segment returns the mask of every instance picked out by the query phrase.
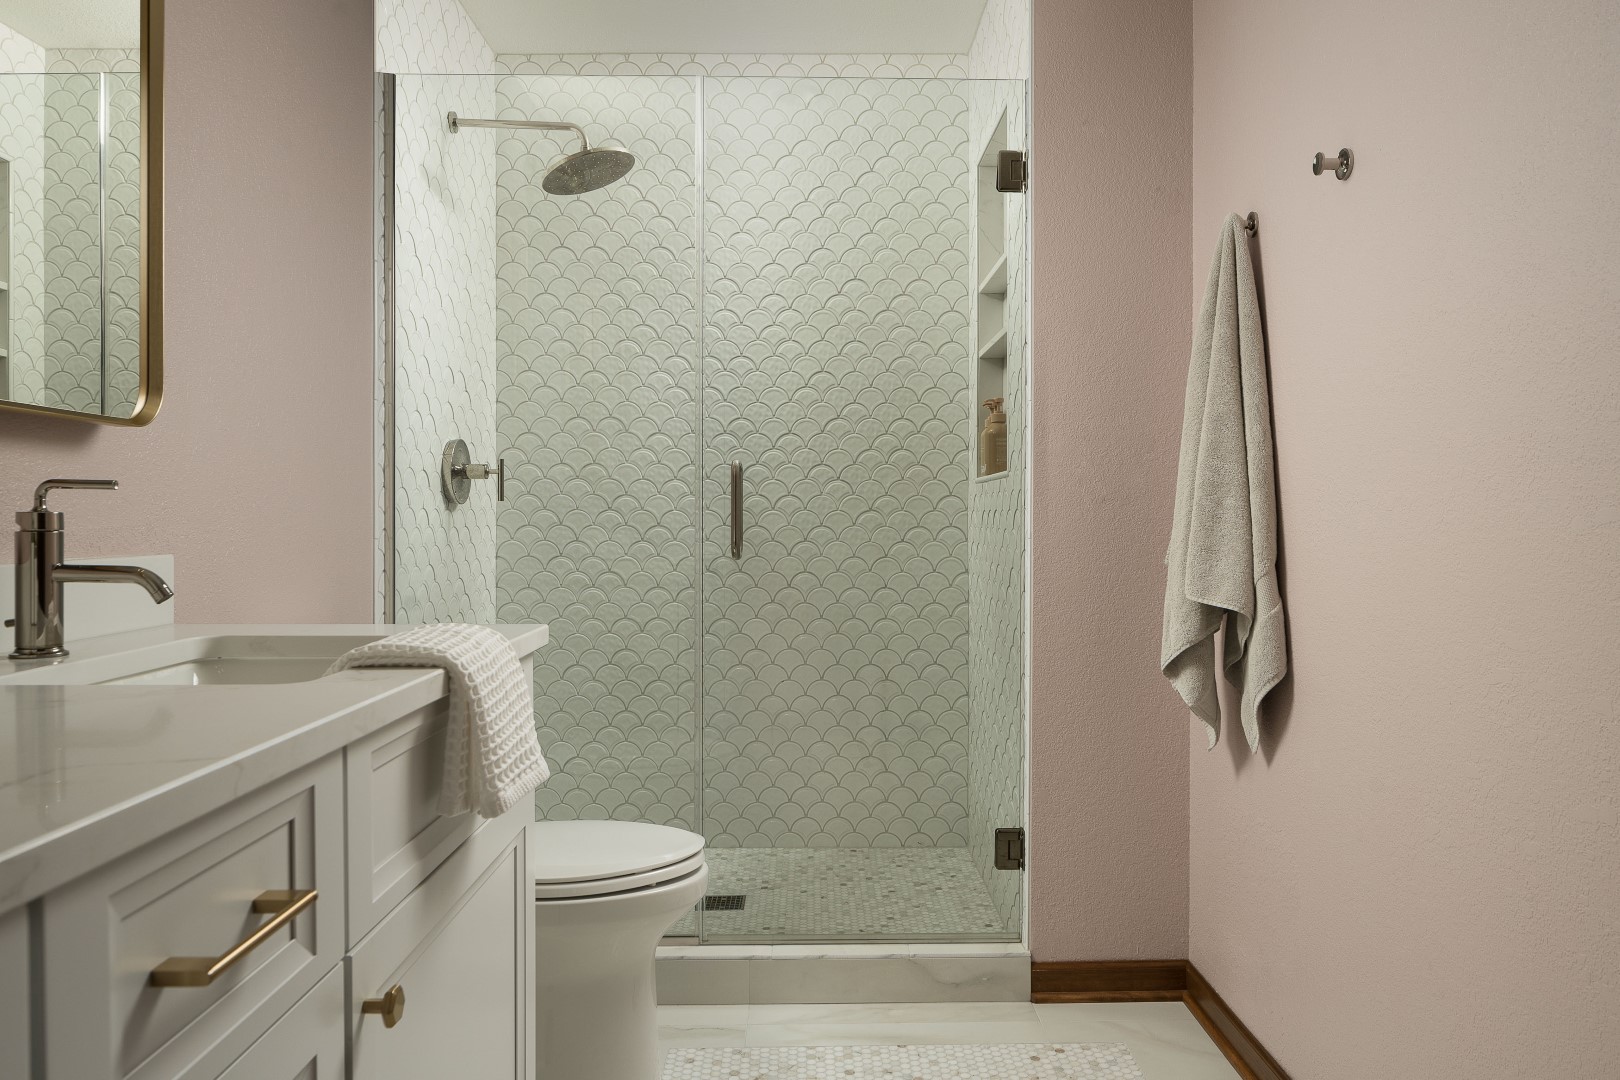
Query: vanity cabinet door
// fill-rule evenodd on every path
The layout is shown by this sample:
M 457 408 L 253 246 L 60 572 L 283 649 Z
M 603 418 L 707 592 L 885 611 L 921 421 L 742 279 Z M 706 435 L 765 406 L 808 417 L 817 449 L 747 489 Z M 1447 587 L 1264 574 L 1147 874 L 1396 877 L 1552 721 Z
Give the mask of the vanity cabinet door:
M 341 755 L 334 755 L 255 791 L 132 852 L 42 898 L 45 1080 L 172 1080 L 184 1076 L 216 1076 L 342 960 L 344 934 L 344 904 Z M 233 964 L 207 983 L 196 973 L 154 980 L 154 970 L 172 971 L 174 958 L 218 958 L 247 943 Z M 257 933 L 280 920 L 275 931 Z
M 308 994 L 251 1046 L 245 1054 L 218 1076 L 216 1080 L 343 1080 L 345 1069 L 345 1044 L 344 1015 L 345 993 L 343 968 L 333 970 Z
M 26 1080 L 30 1077 L 31 1001 L 27 908 L 17 908 L 0 916 L 0 1080 Z
M 533 963 L 533 892 L 521 819 L 515 834 L 508 816 L 486 824 L 409 895 L 350 956 L 350 1012 L 353 1080 L 398 1080 L 403 1077 L 475 1077 L 479 1080 L 532 1080 L 534 1067 Z M 388 992 L 397 986 L 403 995 L 403 1008 L 390 1017 L 363 1011 L 366 998 L 384 1005 Z M 525 818 L 533 814 L 525 805 L 515 812 Z
M 448 704 L 441 699 L 350 745 L 345 758 L 348 843 L 348 942 L 351 948 L 472 834 L 481 820 L 470 814 L 443 816 L 438 809 L 444 765 Z M 524 660 L 525 675 L 532 679 L 532 661 Z M 532 809 L 524 820 L 532 820 Z

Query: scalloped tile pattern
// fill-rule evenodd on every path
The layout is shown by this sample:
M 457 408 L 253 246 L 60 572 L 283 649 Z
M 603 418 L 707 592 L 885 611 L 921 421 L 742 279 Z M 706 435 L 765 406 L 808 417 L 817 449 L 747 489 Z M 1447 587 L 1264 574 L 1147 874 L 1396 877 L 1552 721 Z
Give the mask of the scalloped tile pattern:
M 102 87 L 99 75 L 55 74 L 46 77 L 43 136 L 45 141 L 44 214 L 45 232 L 45 288 L 41 372 L 45 384 L 40 404 L 82 412 L 102 412 L 101 347 L 101 302 L 100 123 Z
M 697 829 L 697 757 L 695 708 L 697 252 L 695 230 L 695 89 L 692 79 L 662 77 L 559 77 L 501 77 L 497 88 L 501 117 L 556 117 L 584 126 L 594 139 L 610 136 L 637 154 L 638 167 L 612 187 L 565 199 L 543 194 L 539 179 L 570 142 L 539 133 L 495 134 L 500 235 L 499 428 L 511 472 L 500 520 L 496 613 L 502 621 L 550 623 L 551 643 L 535 655 L 536 717 L 554 776 L 536 794 L 537 815 L 546 818 L 621 818 Z
M 105 216 L 106 320 L 100 360 L 90 362 L 99 383 L 99 363 L 107 366 L 106 395 L 101 407 L 106 415 L 132 416 L 139 393 L 140 365 L 139 227 L 140 223 L 140 91 L 138 50 L 126 49 L 61 49 L 48 52 L 50 72 L 105 72 L 107 112 Z M 58 303 L 55 280 L 47 281 L 48 307 L 71 308 L 80 314 L 79 337 L 100 341 L 99 305 L 67 298 Z M 54 202 L 52 188 L 73 188 L 75 179 L 47 162 L 47 206 Z M 89 228 L 88 224 L 70 221 L 46 228 L 57 236 Z M 81 194 L 74 197 L 93 212 L 94 196 Z M 58 319 L 56 311 L 47 314 L 48 327 Z M 46 133 L 48 148 L 53 136 L 48 125 Z
M 495 59 L 500 70 L 516 74 L 588 75 L 683 75 L 875 78 L 960 78 L 966 75 L 964 57 L 953 54 L 792 54 L 598 53 L 594 54 L 501 54 Z
M 475 461 L 491 460 L 498 451 L 495 435 L 495 152 L 492 140 L 450 133 L 445 118 L 449 110 L 475 114 L 494 107 L 494 77 L 471 75 L 400 76 L 396 85 L 396 293 L 395 586 L 399 621 L 492 621 L 495 611 L 495 485 L 475 483 L 468 503 L 450 507 L 441 495 L 439 476 L 443 445 L 452 438 L 466 439 Z
M 967 233 L 966 101 L 957 82 L 726 77 L 705 79 L 705 472 L 704 829 L 711 847 L 963 846 L 967 841 Z M 728 461 L 743 461 L 747 527 L 742 559 L 729 557 Z
M 8 276 L 12 290 L 11 371 L 14 398 L 50 407 L 129 416 L 139 389 L 139 64 L 137 51 L 117 49 L 44 50 L 9 31 L 0 32 L 0 68 L 33 73 L 0 77 L 0 153 L 11 161 L 13 250 Z M 103 344 L 103 262 L 101 106 L 103 71 L 107 82 L 106 210 L 106 340 Z M 107 394 L 103 401 L 102 364 L 107 366 Z
M 401 74 L 481 74 L 494 72 L 494 53 L 458 0 L 375 0 L 376 70 Z
M 1030 0 L 987 0 L 980 22 L 966 58 L 967 75 L 975 79 L 1027 79 L 1029 74 L 1030 36 Z
M 971 702 L 968 744 L 970 807 L 970 849 L 996 909 L 1010 931 L 1018 932 L 1022 915 L 1022 874 L 994 869 L 993 830 L 1023 823 L 1023 805 L 1026 541 L 1027 322 L 1027 197 L 1008 194 L 1003 249 L 1008 255 L 1008 288 L 1004 309 L 1009 331 L 1007 363 L 1003 378 L 1008 420 L 1008 475 L 971 486 L 969 518 L 969 590 L 974 599 L 970 631 L 968 676 Z M 971 161 L 975 162 L 1005 112 L 1010 145 L 1026 146 L 1025 85 L 1024 81 L 979 81 L 971 85 Z M 979 267 L 976 229 L 973 242 L 975 265 Z M 975 304 L 973 339 L 979 340 Z
M 477 461 L 495 458 L 495 373 L 494 151 L 491 139 L 452 138 L 445 122 L 446 112 L 477 113 L 494 106 L 494 79 L 492 50 L 457 0 L 377 0 L 376 69 L 398 73 L 395 108 L 395 446 L 384 445 L 385 370 L 380 356 L 376 368 L 378 478 L 383 479 L 390 456 L 394 465 L 395 612 L 397 621 L 488 620 L 493 617 L 495 518 L 492 485 L 476 485 L 469 503 L 450 509 L 439 494 L 438 463 L 446 440 L 463 437 Z M 377 553 L 378 609 L 384 604 L 386 558 Z
M 9 289 L 10 328 L 5 361 L 11 399 L 39 404 L 45 397 L 42 348 L 44 315 L 44 96 L 46 57 L 43 47 L 5 27 L 0 25 L 0 69 L 8 74 L 0 75 L 0 154 L 10 162 L 11 267 L 0 274 Z

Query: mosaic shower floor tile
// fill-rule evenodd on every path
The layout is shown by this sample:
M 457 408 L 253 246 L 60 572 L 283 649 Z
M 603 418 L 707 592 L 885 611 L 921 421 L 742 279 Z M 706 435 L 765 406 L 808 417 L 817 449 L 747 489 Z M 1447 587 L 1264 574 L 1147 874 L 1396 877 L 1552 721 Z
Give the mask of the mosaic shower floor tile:
M 1117 1044 L 1026 1044 L 902 1046 L 835 1046 L 675 1049 L 666 1056 L 663 1080 L 916 1080 L 1142 1080 L 1142 1075 L 1127 1047 Z
M 776 937 L 787 939 L 853 937 L 910 938 L 944 936 L 982 938 L 1003 935 L 1008 931 L 994 910 L 990 894 L 966 848 L 863 848 L 841 849 L 799 848 L 712 848 L 705 853 L 710 872 L 708 894 L 742 897 L 741 907 L 703 913 L 707 938 Z M 690 913 L 671 929 L 670 936 L 691 936 L 698 932 L 696 913 Z

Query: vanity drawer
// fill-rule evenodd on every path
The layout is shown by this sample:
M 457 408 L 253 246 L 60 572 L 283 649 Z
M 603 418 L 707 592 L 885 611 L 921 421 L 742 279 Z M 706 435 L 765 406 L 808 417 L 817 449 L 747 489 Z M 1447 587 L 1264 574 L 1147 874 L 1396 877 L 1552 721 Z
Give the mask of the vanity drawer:
M 346 1065 L 344 972 L 341 966 L 329 973 L 239 1059 L 220 1074 L 186 1076 L 181 1080 L 343 1080 Z
M 345 757 L 348 842 L 348 942 L 351 948 L 472 834 L 481 821 L 475 814 L 441 815 L 438 809 L 443 774 L 448 714 L 448 699 L 442 699 L 349 746 Z M 525 676 L 532 679 L 532 661 L 524 661 Z M 533 820 L 532 808 L 523 819 Z
M 45 1068 L 48 1080 L 165 1080 L 186 1075 L 215 1076 L 234 1060 L 285 1011 L 339 963 L 343 953 L 342 756 L 335 754 L 130 853 L 43 899 Z M 222 958 L 279 917 L 283 925 L 237 953 L 238 959 L 208 981 L 206 958 Z M 204 957 L 204 964 L 175 965 L 173 958 Z

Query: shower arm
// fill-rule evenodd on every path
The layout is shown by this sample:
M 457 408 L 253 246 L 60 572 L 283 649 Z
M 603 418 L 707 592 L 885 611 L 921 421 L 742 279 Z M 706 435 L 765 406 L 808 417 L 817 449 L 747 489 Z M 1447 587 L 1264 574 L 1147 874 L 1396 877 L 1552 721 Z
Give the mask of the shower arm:
M 457 133 L 461 127 L 471 127 L 557 131 L 571 131 L 580 138 L 582 151 L 590 148 L 584 129 L 568 122 L 536 120 L 513 120 L 464 118 L 451 111 L 448 115 L 448 122 L 451 133 Z

